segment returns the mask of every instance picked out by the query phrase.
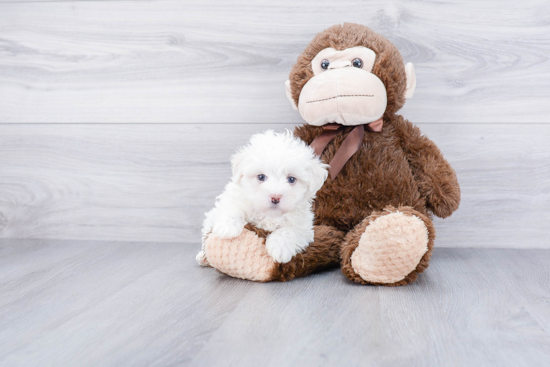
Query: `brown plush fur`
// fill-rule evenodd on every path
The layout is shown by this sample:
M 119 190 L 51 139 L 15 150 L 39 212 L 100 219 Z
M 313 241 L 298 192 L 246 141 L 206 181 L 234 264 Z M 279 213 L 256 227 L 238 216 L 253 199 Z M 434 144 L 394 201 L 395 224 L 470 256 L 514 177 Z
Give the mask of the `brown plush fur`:
M 460 201 L 460 191 L 454 171 L 445 160 L 436 145 L 420 133 L 419 129 L 400 116 L 396 115 L 391 118 L 384 119 L 384 127 L 381 133 L 366 131 L 363 140 L 363 145 L 347 162 L 338 176 L 333 180 L 329 177 L 317 195 L 314 205 L 317 225 L 329 225 L 346 232 L 352 229 L 365 218 L 375 211 L 382 211 L 387 205 L 400 206 L 409 206 L 423 214 L 428 214 L 428 209 L 438 216 L 446 217 L 456 210 Z M 335 137 L 322 154 L 323 161 L 329 163 L 353 127 L 345 127 L 340 134 Z M 322 128 L 308 125 L 304 125 L 296 128 L 294 134 L 309 144 L 322 132 Z
M 420 133 L 419 129 L 401 116 L 395 114 L 405 102 L 406 77 L 403 60 L 397 49 L 388 40 L 362 25 L 346 23 L 334 26 L 318 34 L 299 57 L 290 74 L 293 100 L 298 104 L 301 89 L 312 76 L 311 62 L 318 52 L 328 47 L 340 50 L 356 46 L 366 46 L 377 54 L 372 72 L 382 80 L 387 91 L 388 103 L 383 117 L 384 125 L 382 132 L 365 132 L 362 146 L 349 160 L 335 179 L 328 178 L 314 202 L 315 224 L 325 232 L 346 233 L 346 240 L 341 243 L 341 262 L 343 272 L 352 280 L 363 284 L 367 283 L 356 274 L 350 264 L 350 259 L 362 233 L 371 221 L 383 214 L 383 210 L 395 207 L 407 214 L 419 216 L 425 223 L 429 234 L 429 249 L 413 272 L 399 282 L 390 285 L 402 285 L 414 281 L 419 273 L 427 268 L 432 251 L 435 232 L 430 217 L 431 213 L 444 218 L 452 214 L 458 207 L 460 200 L 460 190 L 455 173 L 434 143 Z M 323 249 L 332 248 L 334 237 L 329 237 L 329 243 L 324 243 L 324 236 L 316 234 L 315 242 L 302 254 L 295 257 L 287 264 L 276 269 L 275 279 L 290 279 L 296 276 L 302 276 L 317 270 L 316 264 L 327 262 L 323 257 L 333 259 L 333 252 L 322 253 Z M 328 145 L 320 158 L 329 163 L 353 127 L 345 127 Z M 308 144 L 323 131 L 322 127 L 304 125 L 296 128 L 294 134 Z M 310 258 L 315 259 L 310 267 L 297 265 L 301 258 Z
M 296 254 L 289 263 L 281 264 L 277 263 L 273 271 L 271 280 L 287 281 L 297 277 L 305 276 L 311 273 L 334 267 L 338 267 L 340 262 L 340 256 L 341 246 L 345 233 L 328 226 L 315 226 L 314 233 L 314 242 L 302 253 Z M 250 224 L 246 224 L 245 229 L 253 232 L 260 238 L 265 240 L 271 232 L 260 229 Z
M 280 264 L 274 269 L 273 276 L 274 280 L 286 281 L 298 277 L 304 276 L 314 272 L 338 266 L 340 261 L 340 257 L 341 245 L 344 238 L 344 232 L 335 229 L 329 226 L 316 226 L 314 230 L 314 242 L 302 253 L 295 255 L 289 263 Z
M 261 229 L 258 228 L 253 225 L 248 223 L 248 224 L 245 225 L 245 229 L 255 233 L 259 238 L 266 239 L 267 237 L 271 232 Z

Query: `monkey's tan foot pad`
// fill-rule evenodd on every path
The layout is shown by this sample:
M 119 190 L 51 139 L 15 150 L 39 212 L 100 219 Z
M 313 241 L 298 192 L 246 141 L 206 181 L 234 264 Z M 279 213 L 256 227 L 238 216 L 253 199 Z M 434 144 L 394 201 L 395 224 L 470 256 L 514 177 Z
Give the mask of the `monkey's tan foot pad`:
M 245 228 L 241 234 L 237 237 L 232 239 L 220 239 L 214 236 L 209 236 L 206 240 L 205 250 L 207 259 L 210 265 L 219 271 L 230 276 L 243 279 L 261 282 L 269 281 L 273 279 L 273 274 L 276 264 L 267 252 L 265 245 L 265 238 L 259 237 L 256 233 Z
M 423 220 L 416 216 L 397 211 L 378 217 L 367 226 L 361 236 L 357 247 L 351 256 L 351 265 L 355 273 L 365 281 L 372 284 L 385 284 L 400 285 L 399 282 L 406 284 L 403 280 L 416 269 L 422 258 L 428 250 L 428 230 Z

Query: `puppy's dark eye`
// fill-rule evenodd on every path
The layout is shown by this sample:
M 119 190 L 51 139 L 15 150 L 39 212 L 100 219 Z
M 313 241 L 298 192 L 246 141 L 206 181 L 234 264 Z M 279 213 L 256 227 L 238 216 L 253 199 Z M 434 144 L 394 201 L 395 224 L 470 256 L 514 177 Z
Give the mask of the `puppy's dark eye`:
M 362 68 L 363 64 L 362 60 L 360 58 L 357 58 L 353 59 L 352 63 L 353 67 Z
M 328 68 L 330 64 L 329 60 L 325 59 L 323 60 L 322 60 L 321 64 L 321 68 L 325 70 L 328 69 Z
M 260 182 L 264 182 L 267 178 L 264 174 L 259 174 L 257 177 Z
M 294 177 L 289 177 L 288 176 L 287 181 L 289 184 L 293 184 L 298 180 Z

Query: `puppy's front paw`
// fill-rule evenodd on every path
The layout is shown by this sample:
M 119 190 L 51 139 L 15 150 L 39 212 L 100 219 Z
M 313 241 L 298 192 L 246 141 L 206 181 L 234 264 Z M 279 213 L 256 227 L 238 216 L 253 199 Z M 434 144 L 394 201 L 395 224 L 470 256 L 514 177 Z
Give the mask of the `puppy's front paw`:
M 231 239 L 236 237 L 240 235 L 244 228 L 245 223 L 237 219 L 231 219 L 227 220 L 222 220 L 215 223 L 212 229 L 212 234 L 221 239 Z
M 281 236 L 271 235 L 266 238 L 266 248 L 268 253 L 276 262 L 281 263 L 285 263 L 289 262 L 296 253 L 296 249 L 289 243 L 287 239 Z
M 196 257 L 196 261 L 197 261 L 199 265 L 204 266 L 209 266 L 208 260 L 207 260 L 205 252 L 201 250 L 197 255 Z

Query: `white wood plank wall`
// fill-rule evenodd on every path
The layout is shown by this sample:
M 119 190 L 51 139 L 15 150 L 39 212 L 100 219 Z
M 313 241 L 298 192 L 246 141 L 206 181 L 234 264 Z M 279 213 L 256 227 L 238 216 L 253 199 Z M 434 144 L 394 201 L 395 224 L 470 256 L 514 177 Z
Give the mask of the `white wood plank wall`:
M 405 60 L 415 63 L 418 80 L 416 95 L 400 112 L 434 140 L 457 171 L 463 192 L 462 208 L 448 220 L 437 220 L 437 246 L 550 248 L 550 2 L 545 0 L 507 1 L 310 1 L 69 1 L 0 2 L 0 237 L 105 240 L 198 242 L 201 218 L 229 177 L 228 156 L 253 133 L 270 128 L 291 128 L 302 121 L 286 100 L 283 84 L 297 56 L 317 32 L 344 21 L 362 23 L 387 36 L 400 50 Z

